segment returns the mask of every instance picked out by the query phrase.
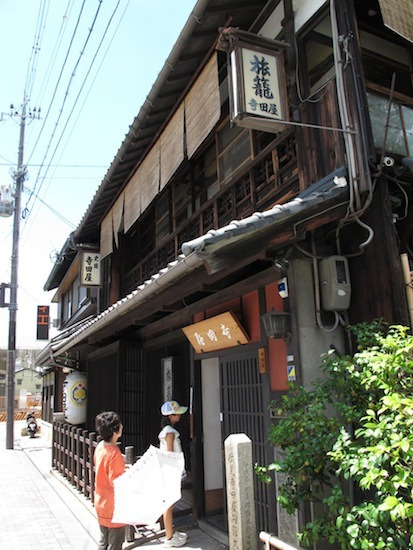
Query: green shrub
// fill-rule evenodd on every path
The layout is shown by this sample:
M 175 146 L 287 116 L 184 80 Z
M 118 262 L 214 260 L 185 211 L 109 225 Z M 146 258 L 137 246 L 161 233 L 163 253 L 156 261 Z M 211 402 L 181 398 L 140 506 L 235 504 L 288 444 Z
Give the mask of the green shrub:
M 306 503 L 313 503 L 315 512 L 312 521 L 305 526 L 299 536 L 302 546 L 309 547 L 320 539 L 340 544 L 343 549 L 394 549 L 413 548 L 413 393 L 412 385 L 413 363 L 413 339 L 405 327 L 395 326 L 386 331 L 383 323 L 375 321 L 371 323 L 355 325 L 349 329 L 354 334 L 358 351 L 354 356 L 340 355 L 331 349 L 323 358 L 322 367 L 326 374 L 325 379 L 318 381 L 310 391 L 296 385 L 291 385 L 289 394 L 284 396 L 281 404 L 271 404 L 281 418 L 270 430 L 269 437 L 272 444 L 284 451 L 282 459 L 266 467 L 257 466 L 256 470 L 264 481 L 269 481 L 271 470 L 286 474 L 286 482 L 281 486 L 278 501 L 290 514 Z M 353 503 L 349 497 L 348 482 L 352 483 L 358 498 Z

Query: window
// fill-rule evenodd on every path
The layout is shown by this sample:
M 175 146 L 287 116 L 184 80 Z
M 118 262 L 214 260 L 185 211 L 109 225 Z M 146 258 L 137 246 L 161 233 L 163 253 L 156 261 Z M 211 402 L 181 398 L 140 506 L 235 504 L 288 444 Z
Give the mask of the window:
M 195 210 L 197 210 L 207 201 L 215 195 L 219 188 L 217 172 L 216 150 L 215 141 L 209 147 L 196 162 L 193 169 L 195 193 Z
M 61 319 L 62 323 L 70 319 L 72 312 L 72 290 L 71 288 L 62 296 L 62 300 Z
M 227 180 L 244 162 L 251 158 L 251 152 L 250 131 L 237 126 L 230 127 L 227 123 L 218 134 L 218 147 L 219 153 L 218 157 L 219 173 L 219 179 L 221 184 Z
M 396 38 L 383 27 L 372 30 L 372 24 L 365 20 L 360 31 L 360 39 L 362 50 L 363 67 L 368 91 L 367 98 L 374 144 L 377 149 L 382 150 L 385 145 L 385 151 L 402 156 L 411 156 L 413 152 L 413 84 L 411 70 L 411 56 L 409 50 L 402 41 L 398 42 Z M 386 136 L 386 125 L 389 109 L 389 98 L 393 75 L 395 73 L 394 92 Z
M 385 148 L 388 151 L 403 156 L 413 156 L 413 108 L 393 101 L 390 112 L 389 125 L 387 132 Z M 386 130 L 385 125 L 388 116 L 389 102 L 388 98 L 374 94 L 368 92 L 368 101 L 373 138 L 375 147 L 381 150 L 384 145 L 385 134 Z
M 156 233 L 156 242 L 157 244 L 163 240 L 170 232 L 170 213 L 169 204 L 170 206 L 169 193 L 165 192 L 156 202 L 155 207 L 156 215 L 155 219 Z
M 18 379 L 16 380 L 17 384 L 18 385 L 22 385 L 22 379 Z
M 408 96 L 413 96 L 413 87 L 410 69 L 410 62 L 408 49 L 396 43 L 377 36 L 365 31 L 360 31 L 360 37 L 361 41 L 364 71 L 367 83 L 372 86 L 390 89 L 393 73 L 396 73 L 395 88 L 395 92 Z
M 78 305 L 80 305 L 87 299 L 88 295 L 88 287 L 83 286 L 79 286 L 78 289 Z
M 181 176 L 175 184 L 173 190 L 174 217 L 175 227 L 178 228 L 192 216 L 192 204 L 191 187 L 190 172 Z
M 332 35 L 330 17 L 326 16 L 315 28 L 306 35 L 305 42 L 305 52 L 307 67 L 309 78 L 310 91 L 314 92 L 334 76 L 334 61 L 333 54 Z

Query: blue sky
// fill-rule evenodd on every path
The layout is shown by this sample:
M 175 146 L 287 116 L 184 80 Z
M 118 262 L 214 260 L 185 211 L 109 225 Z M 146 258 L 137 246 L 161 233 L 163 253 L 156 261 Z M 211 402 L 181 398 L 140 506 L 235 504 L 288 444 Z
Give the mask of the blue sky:
M 195 0 L 62 0 L 0 0 L 0 18 L 2 25 L 0 36 L 0 112 L 4 113 L 0 128 L 0 186 L 11 184 L 10 170 L 17 166 L 20 120 L 18 116 L 9 117 L 11 103 L 19 113 L 26 88 L 30 110 L 41 108 L 41 119 L 27 119 L 24 149 L 24 164 L 27 163 L 28 175 L 22 197 L 22 208 L 28 207 L 20 226 L 18 311 L 17 316 L 17 347 L 43 347 L 46 342 L 36 341 L 36 306 L 49 304 L 54 293 L 43 293 L 43 286 L 52 268 L 54 254 L 60 250 L 70 232 L 77 226 L 104 176 L 190 14 Z M 0 282 L 9 283 L 13 218 L 0 218 Z M 0 348 L 8 348 L 9 310 L 4 308 L 0 310 Z M 57 316 L 54 305 L 51 316 Z

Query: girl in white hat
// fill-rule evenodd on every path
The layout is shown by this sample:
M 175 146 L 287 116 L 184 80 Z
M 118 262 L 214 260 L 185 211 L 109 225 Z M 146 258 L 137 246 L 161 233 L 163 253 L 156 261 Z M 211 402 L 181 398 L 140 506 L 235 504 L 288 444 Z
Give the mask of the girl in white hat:
M 176 423 L 180 421 L 182 415 L 187 411 L 187 407 L 179 405 L 177 401 L 166 401 L 161 407 L 161 414 L 163 415 L 162 424 L 162 429 L 158 436 L 160 441 L 160 449 L 172 452 L 182 452 L 182 449 L 179 432 L 174 427 Z M 164 543 L 164 547 L 169 548 L 182 546 L 186 543 L 187 539 L 186 533 L 182 533 L 174 530 L 173 523 L 173 504 L 163 515 L 165 529 L 166 539 Z

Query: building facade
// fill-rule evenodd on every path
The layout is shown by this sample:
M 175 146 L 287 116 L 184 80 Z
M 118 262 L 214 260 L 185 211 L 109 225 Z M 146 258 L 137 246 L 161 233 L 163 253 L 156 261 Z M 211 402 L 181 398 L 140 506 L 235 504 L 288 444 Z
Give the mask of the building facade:
M 94 416 L 103 409 L 119 410 L 124 422 L 123 444 L 135 446 L 139 455 L 157 440 L 160 404 L 170 397 L 189 405 L 189 415 L 183 417 L 181 427 L 183 446 L 192 482 L 190 502 L 195 518 L 226 532 L 225 476 L 222 450 L 225 438 L 231 433 L 244 432 L 253 440 L 253 461 L 265 465 L 274 459 L 274 449 L 267 444 L 267 428 L 274 419 L 267 408 L 296 381 L 308 388 L 319 374 L 320 355 L 331 346 L 351 352 L 344 325 L 381 317 L 391 323 L 411 324 L 406 287 L 410 281 L 412 255 L 413 135 L 413 96 L 412 59 L 411 10 L 403 0 L 395 2 L 405 17 L 401 24 L 382 0 L 298 0 L 250 1 L 199 0 L 82 220 L 61 250 L 61 259 L 49 276 L 44 289 L 56 290 L 61 332 L 40 355 L 37 363 L 50 372 L 76 368 L 88 373 L 87 429 L 94 430 Z M 256 526 L 293 543 L 296 526 L 309 519 L 306 511 L 292 519 L 276 507 L 277 479 L 268 487 L 255 480 Z

